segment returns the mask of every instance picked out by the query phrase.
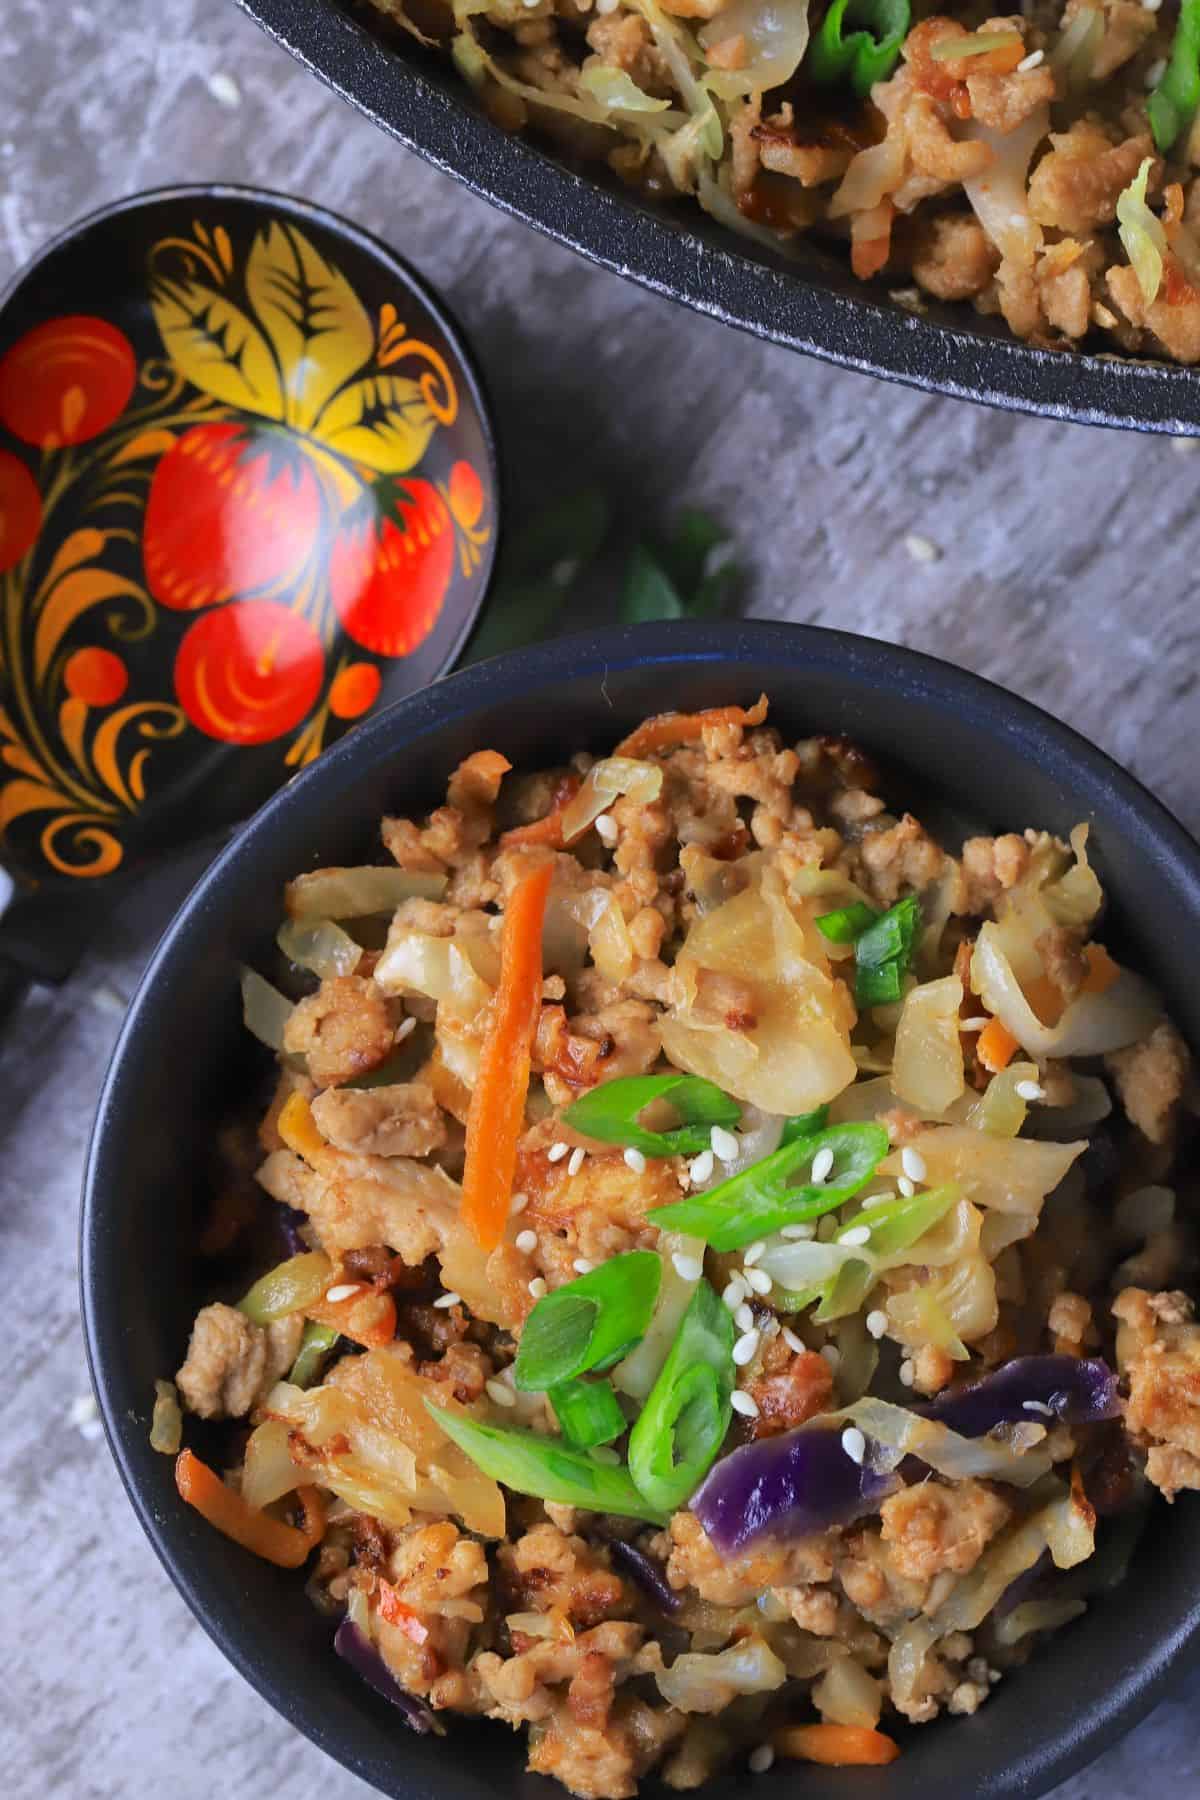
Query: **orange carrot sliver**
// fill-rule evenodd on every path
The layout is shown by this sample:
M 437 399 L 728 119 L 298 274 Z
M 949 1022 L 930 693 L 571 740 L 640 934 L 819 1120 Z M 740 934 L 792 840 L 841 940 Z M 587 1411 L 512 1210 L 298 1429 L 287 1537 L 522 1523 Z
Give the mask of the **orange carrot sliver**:
M 179 1495 L 219 1531 L 251 1552 L 276 1565 L 287 1568 L 299 1568 L 324 1531 L 324 1513 L 314 1493 L 312 1507 L 307 1496 L 312 1490 L 304 1490 L 305 1530 L 298 1530 L 251 1506 L 223 1482 L 216 1473 L 186 1448 L 178 1456 L 174 1474 Z
M 889 1764 L 900 1755 L 899 1746 L 887 1735 L 870 1728 L 823 1723 L 782 1729 L 774 1735 L 774 1745 L 779 1754 L 833 1767 Z
M 418 1611 L 402 1601 L 396 1588 L 387 1581 L 380 1579 L 377 1584 L 378 1611 L 385 1622 L 400 1630 L 415 1643 L 422 1644 L 428 1639 L 429 1633 Z
M 698 739 L 706 729 L 722 725 L 756 726 L 762 724 L 767 716 L 768 702 L 764 693 L 750 709 L 744 709 L 738 706 L 725 706 L 691 714 L 673 712 L 653 716 L 647 719 L 616 747 L 613 755 L 638 759 Z
M 462 1217 L 482 1249 L 493 1250 L 501 1239 L 508 1212 L 530 1073 L 532 1047 L 540 1009 L 542 977 L 542 931 L 546 902 L 553 871 L 548 863 L 521 877 L 510 896 L 503 917 L 500 978 L 492 1024 L 481 1053 L 478 1079 L 473 1093 L 467 1122 Z
M 279 1135 L 287 1147 L 311 1163 L 328 1147 L 316 1124 L 308 1100 L 301 1091 L 295 1090 L 288 1097 L 280 1111 L 276 1124 Z
M 984 1067 L 992 1073 L 998 1073 L 1008 1065 L 1019 1046 L 1018 1041 L 999 1019 L 993 1017 L 977 1038 L 977 1057 Z
M 557 849 L 563 845 L 562 817 L 582 785 L 580 777 L 572 773 L 561 780 L 555 793 L 550 811 L 541 818 L 506 831 L 500 838 L 501 848 L 542 845 Z
M 1084 947 L 1083 954 L 1088 964 L 1088 972 L 1082 984 L 1081 993 L 1102 994 L 1112 987 L 1119 978 L 1120 969 L 1103 945 L 1090 943 Z

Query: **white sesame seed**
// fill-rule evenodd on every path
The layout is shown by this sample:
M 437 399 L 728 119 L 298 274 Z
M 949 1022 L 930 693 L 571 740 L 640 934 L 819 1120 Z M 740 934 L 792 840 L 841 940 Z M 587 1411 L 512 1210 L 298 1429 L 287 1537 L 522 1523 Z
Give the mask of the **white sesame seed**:
M 730 1163 L 736 1160 L 740 1152 L 739 1141 L 734 1134 L 720 1126 L 713 1126 L 710 1135 L 711 1147 L 716 1158 L 725 1163 Z
M 1144 11 L 1151 13 L 1157 13 L 1160 9 L 1162 0 L 1140 0 Z
M 775 1759 L 775 1752 L 773 1746 L 769 1743 L 764 1743 L 757 1746 L 750 1754 L 748 1761 L 748 1765 L 751 1772 L 756 1774 L 763 1773 L 770 1769 Z
M 886 1313 L 881 1309 L 876 1308 L 869 1312 L 866 1317 L 866 1327 L 870 1335 L 876 1339 L 882 1338 L 886 1332 L 888 1321 Z
M 614 1467 L 620 1463 L 620 1455 L 609 1446 L 593 1446 L 590 1452 L 592 1459 L 598 1463 Z
M 911 1146 L 907 1146 L 902 1150 L 901 1161 L 904 1174 L 915 1183 L 924 1182 L 927 1177 L 927 1167 L 924 1159 L 918 1151 Z
M 627 1167 L 636 1174 L 641 1174 L 645 1172 L 647 1164 L 645 1155 L 642 1151 L 634 1147 L 627 1147 L 623 1153 L 623 1159 Z
M 782 1335 L 785 1343 L 796 1353 L 803 1353 L 806 1348 L 802 1340 L 791 1327 L 783 1326 Z
M 335 1304 L 349 1299 L 363 1291 L 361 1284 L 355 1283 L 338 1284 L 328 1289 L 325 1294 L 324 1299 Z
M 865 1245 L 870 1241 L 871 1229 L 868 1225 L 858 1225 L 840 1234 L 838 1241 L 843 1245 L 849 1247 L 859 1247 Z
M 754 1313 L 748 1302 L 743 1301 L 737 1308 L 734 1314 L 734 1322 L 741 1332 L 748 1332 L 754 1328 Z
M 547 1155 L 548 1161 L 556 1163 L 568 1155 L 570 1147 L 566 1142 L 557 1141 L 550 1146 Z
M 824 1182 L 832 1170 L 834 1162 L 834 1155 L 831 1148 L 825 1146 L 819 1150 L 813 1160 L 811 1168 L 811 1180 L 815 1183 Z
M 959 1020 L 959 1033 L 973 1033 L 982 1031 L 991 1023 L 990 1018 L 986 1015 L 981 1015 Z
M 910 1198 L 914 1197 L 916 1191 L 915 1184 L 911 1179 L 906 1176 L 902 1176 L 898 1179 L 897 1187 L 901 1196 L 905 1198 Z
M 529 1201 L 528 1193 L 518 1192 L 512 1196 L 509 1209 L 512 1216 L 517 1216 L 525 1209 Z
M 1054 1408 L 1045 1403 L 1033 1399 L 1022 1402 L 1023 1409 L 1050 1418 L 1056 1418 Z
M 819 1353 L 829 1366 L 831 1370 L 836 1371 L 840 1365 L 841 1357 L 840 1351 L 834 1343 L 828 1343 L 822 1346 Z
M 915 1365 L 909 1358 L 901 1362 L 898 1373 L 901 1384 L 907 1387 L 911 1387 L 915 1379 Z
M 537 1248 L 538 1240 L 536 1232 L 530 1229 L 525 1229 L 518 1234 L 515 1240 L 515 1247 L 524 1254 L 530 1254 Z
M 761 1239 L 755 1241 L 744 1250 L 743 1261 L 747 1268 L 752 1267 L 762 1256 L 766 1250 L 766 1241 Z
M 1016 72 L 1028 72 L 1040 66 L 1044 60 L 1044 50 L 1037 49 L 1025 57 L 1018 63 Z
M 619 829 L 615 820 L 609 814 L 601 814 L 594 822 L 597 833 L 603 842 L 611 846 L 617 842 L 619 834 Z
M 816 1228 L 812 1222 L 805 1222 L 787 1225 L 781 1228 L 780 1235 L 786 1239 L 800 1241 L 810 1240 L 814 1237 Z
M 395 1044 L 402 1042 L 416 1030 L 417 1019 L 410 1015 L 403 1020 L 395 1032 Z
M 1045 1098 L 1045 1090 L 1038 1082 L 1031 1080 L 1022 1080 L 1015 1085 L 1015 1093 L 1024 1100 L 1035 1102 Z
M 889 1203 L 896 1198 L 895 1193 L 890 1190 L 864 1198 L 861 1203 L 862 1210 L 866 1211 Z
M 527 1285 L 527 1290 L 533 1298 L 539 1299 L 547 1293 L 547 1284 L 544 1278 L 539 1276 L 532 1279 Z
M 905 536 L 904 545 L 910 557 L 917 563 L 931 564 L 941 559 L 942 551 L 932 540 L 922 534 L 910 533 Z
M 771 1276 L 763 1269 L 755 1267 L 746 1272 L 745 1278 L 753 1292 L 763 1297 L 770 1292 L 773 1284 Z
M 1167 66 L 1166 58 L 1159 58 L 1147 68 L 1144 78 L 1144 85 L 1149 90 L 1156 88 L 1165 74 Z
M 494 1378 L 488 1380 L 485 1384 L 486 1392 L 495 1403 L 503 1407 L 510 1408 L 515 1405 L 516 1397 L 514 1392 L 506 1383 Z
M 733 1409 L 743 1416 L 750 1418 L 757 1417 L 759 1413 L 759 1406 L 752 1396 L 743 1390 L 738 1389 L 733 1391 L 730 1398 Z
M 703 1271 L 701 1259 L 676 1250 L 672 1255 L 672 1263 L 680 1279 L 686 1282 L 696 1282 L 701 1278 Z
M 581 1171 L 586 1155 L 585 1150 L 581 1147 L 576 1147 L 571 1153 L 567 1166 L 567 1172 L 569 1176 L 574 1177 Z
M 438 1297 L 433 1303 L 435 1309 L 448 1310 L 461 1303 L 461 1297 L 458 1293 L 451 1290 Z
M 689 1165 L 688 1172 L 693 1183 L 698 1185 L 709 1180 L 713 1173 L 714 1167 L 714 1154 L 710 1149 L 702 1152 L 693 1159 Z
M 585 1275 L 591 1272 L 595 1266 L 590 1260 L 580 1257 L 575 1259 L 572 1266 L 578 1275 Z
M 863 1432 L 856 1427 L 850 1426 L 843 1431 L 841 1439 L 842 1448 L 848 1457 L 857 1464 L 862 1465 L 866 1452 L 866 1442 Z
M 722 1293 L 722 1300 L 727 1309 L 733 1312 L 739 1307 L 746 1295 L 747 1290 L 745 1284 L 739 1277 L 735 1276 L 729 1282 Z
M 759 1334 L 757 1330 L 751 1329 L 738 1338 L 733 1347 L 732 1356 L 735 1365 L 741 1367 L 749 1364 L 757 1352 L 759 1345 Z

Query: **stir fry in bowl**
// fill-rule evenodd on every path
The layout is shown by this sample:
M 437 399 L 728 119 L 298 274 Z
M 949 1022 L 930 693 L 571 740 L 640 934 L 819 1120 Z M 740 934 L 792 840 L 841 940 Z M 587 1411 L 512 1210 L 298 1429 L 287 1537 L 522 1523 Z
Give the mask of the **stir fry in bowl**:
M 291 1250 L 200 1309 L 176 1383 L 160 1382 L 153 1441 L 175 1455 L 180 1496 L 246 1549 L 306 1575 L 337 1652 L 423 1733 L 457 1711 L 528 1729 L 529 1766 L 596 1800 L 631 1795 L 646 1772 L 691 1789 L 730 1762 L 888 1763 L 911 1725 L 976 1710 L 1005 1674 L 1121 1577 L 1153 1497 L 1200 1486 L 1200 1326 L 1192 1321 L 1195 1096 L 1188 1053 L 1156 993 L 1106 945 L 1104 896 L 1083 825 L 1064 843 L 1036 829 L 944 847 L 880 784 L 867 756 L 839 737 L 784 743 L 762 701 L 649 719 L 606 756 L 526 775 L 490 748 L 467 757 L 429 820 L 383 819 L 384 864 L 303 872 L 287 886 L 277 968 L 243 975 L 246 1024 L 279 1058 L 254 1150 L 236 1142 L 201 1248 L 229 1256 L 254 1238 L 242 1170 Z
M 446 48 L 497 124 L 546 136 L 576 160 L 604 166 L 631 189 L 656 200 L 690 199 L 734 231 L 776 248 L 808 235 L 845 249 L 856 277 L 881 280 L 896 298 L 918 312 L 929 298 L 1001 315 L 1016 336 L 1053 349 L 1085 348 L 1200 361 L 1200 218 L 1193 177 L 1200 158 L 1200 5 L 1197 0 L 1033 0 L 1011 15 L 996 15 L 984 2 L 936 9 L 917 0 L 368 0 L 376 16 Z

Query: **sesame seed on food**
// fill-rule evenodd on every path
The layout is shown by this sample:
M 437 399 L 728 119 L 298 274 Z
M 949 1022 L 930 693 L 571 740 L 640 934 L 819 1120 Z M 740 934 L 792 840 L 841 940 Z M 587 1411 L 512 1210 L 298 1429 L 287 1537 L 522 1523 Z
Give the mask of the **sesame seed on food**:
M 699 1280 L 703 1272 L 703 1266 L 700 1259 L 675 1250 L 672 1254 L 672 1263 L 680 1279 L 686 1282 L 695 1282 Z
M 803 1222 L 787 1225 L 781 1228 L 780 1235 L 786 1239 L 800 1241 L 810 1240 L 815 1236 L 816 1226 L 810 1222 Z
M 708 1149 L 697 1155 L 689 1164 L 688 1171 L 692 1183 L 698 1185 L 709 1180 L 714 1172 L 714 1157 L 712 1149 Z
M 539 1276 L 532 1279 L 527 1285 L 527 1290 L 534 1299 L 539 1299 L 547 1293 L 547 1284 L 544 1278 Z
M 786 1326 L 782 1327 L 782 1335 L 785 1343 L 796 1353 L 803 1353 L 806 1348 L 802 1340 L 791 1327 Z
M 524 1254 L 532 1253 L 537 1247 L 538 1240 L 537 1235 L 532 1229 L 525 1229 L 518 1234 L 515 1240 L 515 1247 Z
M 749 1393 L 740 1389 L 735 1389 L 729 1398 L 733 1409 L 743 1416 L 753 1418 L 759 1416 L 759 1408 L 757 1403 Z
M 579 1257 L 574 1260 L 572 1267 L 580 1275 L 585 1275 L 591 1272 L 595 1265 L 589 1260 L 583 1257 Z
M 636 1174 L 644 1173 L 647 1165 L 644 1153 L 635 1147 L 627 1147 L 623 1153 L 623 1159 L 627 1167 Z
M 493 1402 L 503 1407 L 510 1408 L 516 1404 L 516 1393 L 505 1383 L 493 1377 L 485 1383 L 485 1390 Z
M 744 1265 L 748 1268 L 753 1266 L 762 1256 L 765 1252 L 767 1247 L 765 1240 L 761 1239 L 755 1241 L 744 1250 L 743 1257 Z
M 889 1190 L 866 1197 L 861 1201 L 862 1210 L 870 1210 L 895 1200 L 896 1196 L 893 1191 Z
M 461 1303 L 461 1297 L 458 1293 L 451 1290 L 438 1297 L 433 1303 L 433 1308 L 447 1310 Z
M 980 1032 L 985 1029 L 991 1021 L 987 1015 L 981 1015 L 959 1020 L 958 1029 L 960 1033 L 971 1033 Z
M 927 1167 L 924 1159 L 916 1149 L 910 1145 L 902 1149 L 901 1160 L 904 1173 L 912 1182 L 924 1182 L 927 1177 Z
M 900 1195 L 905 1198 L 913 1198 L 916 1191 L 915 1182 L 903 1174 L 897 1181 L 897 1187 Z
M 833 1169 L 834 1155 L 831 1148 L 824 1146 L 817 1153 L 813 1160 L 811 1167 L 811 1182 L 816 1183 L 821 1183 L 825 1181 Z
M 557 1141 L 552 1144 L 547 1152 L 548 1161 L 556 1163 L 568 1155 L 570 1148 L 568 1144 L 562 1141 Z
M 576 1176 L 582 1168 L 586 1153 L 582 1147 L 576 1147 L 571 1153 L 567 1166 L 567 1174 L 572 1177 Z
M 415 1016 L 410 1015 L 403 1020 L 396 1030 L 394 1040 L 397 1044 L 403 1041 L 416 1029 L 417 1021 Z
M 864 1224 L 853 1227 L 841 1233 L 838 1240 L 840 1244 L 849 1247 L 858 1247 L 866 1245 L 870 1241 L 871 1231 L 870 1226 Z
M 1036 1102 L 1044 1099 L 1046 1091 L 1038 1082 L 1031 1080 L 1022 1080 L 1017 1083 L 1014 1090 L 1017 1096 L 1027 1101 Z
M 517 1216 L 528 1206 L 529 1196 L 526 1192 L 518 1192 L 512 1196 L 510 1204 L 510 1215 Z
M 760 1339 L 758 1330 L 752 1329 L 747 1331 L 735 1342 L 732 1352 L 732 1359 L 736 1366 L 743 1367 L 751 1362 L 758 1350 Z
M 745 1283 L 735 1275 L 728 1283 L 722 1293 L 721 1297 L 724 1305 L 732 1312 L 736 1311 L 746 1296 L 747 1291 Z
M 913 1386 L 915 1379 L 915 1366 L 911 1359 L 906 1359 L 900 1363 L 898 1374 L 901 1384 L 907 1387 Z
M 888 1322 L 886 1313 L 881 1309 L 875 1308 L 867 1314 L 865 1322 L 867 1331 L 874 1339 L 881 1339 L 885 1334 Z
M 827 1343 L 821 1347 L 819 1353 L 829 1366 L 831 1370 L 836 1372 L 841 1362 L 841 1352 L 834 1343 Z
M 769 1743 L 764 1743 L 755 1747 L 748 1759 L 748 1767 L 752 1773 L 764 1773 L 770 1769 L 775 1759 L 775 1752 L 773 1746 Z
M 711 1148 L 716 1158 L 725 1163 L 730 1163 L 736 1160 L 740 1152 L 739 1140 L 733 1133 L 718 1125 L 713 1125 L 710 1135 Z
M 1029 72 L 1040 66 L 1044 60 L 1044 50 L 1039 48 L 1026 56 L 1016 65 L 1016 73 Z
M 742 1332 L 748 1332 L 754 1328 L 754 1313 L 748 1302 L 743 1301 L 737 1308 L 734 1314 L 734 1322 Z
M 773 1284 L 771 1276 L 764 1270 L 756 1266 L 746 1271 L 745 1278 L 753 1292 L 763 1297 L 770 1292 Z
M 348 1284 L 338 1284 L 326 1290 L 324 1297 L 326 1301 L 336 1304 L 347 1300 L 357 1295 L 363 1291 L 361 1283 L 350 1283 Z
M 594 823 L 598 835 L 605 844 L 611 846 L 616 844 L 619 834 L 619 829 L 615 820 L 609 814 L 605 813 L 598 816 Z
M 861 1430 L 856 1427 L 852 1426 L 846 1428 L 842 1434 L 841 1441 L 842 1447 L 848 1457 L 855 1463 L 860 1465 L 864 1462 L 866 1451 L 866 1440 Z

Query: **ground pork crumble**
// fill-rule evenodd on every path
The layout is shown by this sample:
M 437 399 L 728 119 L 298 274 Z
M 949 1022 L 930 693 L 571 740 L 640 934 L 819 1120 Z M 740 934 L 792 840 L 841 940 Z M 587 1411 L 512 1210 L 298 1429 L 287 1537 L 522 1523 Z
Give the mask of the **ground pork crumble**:
M 224 1432 L 227 1499 L 296 1562 L 313 1550 L 308 1592 L 407 1694 L 410 1715 L 475 1714 L 526 1735 L 528 1766 L 591 1800 L 623 1800 L 649 1772 L 684 1790 L 730 1766 L 818 1752 L 798 1726 L 840 1732 L 858 1760 L 887 1760 L 893 1728 L 974 1711 L 1044 1635 L 1087 1608 L 1089 1552 L 1119 1526 L 1131 1543 L 1150 1497 L 1200 1489 L 1200 1326 L 1194 1319 L 1197 1093 L 1189 1050 L 1152 993 L 1102 947 L 1103 900 L 1086 831 L 1065 844 L 1031 829 L 944 846 L 883 786 L 867 754 L 837 736 L 787 741 L 762 704 L 647 722 L 619 747 L 620 766 L 580 752 L 566 766 L 525 774 L 489 750 L 466 759 L 430 817 L 382 821 L 394 904 L 336 920 L 336 965 L 273 970 L 290 1001 L 272 1093 L 257 1122 L 259 1215 L 232 1245 L 207 1223 L 207 1293 L 175 1380 L 184 1411 Z M 639 1417 L 688 1299 L 704 1281 L 723 1302 L 734 1344 L 725 1455 L 764 1453 L 836 1427 L 843 1456 L 884 1476 L 856 1512 L 720 1547 L 696 1493 L 652 1522 L 497 1485 L 426 1407 L 552 1443 L 561 1426 L 549 1395 L 517 1388 L 513 1363 L 537 1302 L 633 1251 L 661 1257 L 660 1307 L 677 1306 L 647 1382 L 610 1373 L 627 1426 Z M 782 1119 L 830 1104 L 832 1122 L 877 1122 L 888 1154 L 839 1211 L 727 1252 L 655 1223 L 653 1210 L 701 1193 L 779 1146 Z M 503 947 L 509 903 L 536 870 L 549 876 L 527 1090 L 504 1229 L 488 1248 L 466 1217 L 473 1112 L 504 1003 Z M 1115 1402 L 1069 1423 L 1040 1401 L 1007 1420 L 973 1476 L 957 1477 L 847 1425 L 845 1408 L 882 1401 L 902 1418 L 1025 1356 L 1110 1374 Z M 603 1084 L 670 1069 L 718 1076 L 741 1116 L 697 1153 L 659 1155 L 586 1136 L 564 1113 Z M 876 1249 L 850 1301 L 789 1291 L 773 1258 L 802 1244 L 831 1245 L 852 1217 L 938 1192 L 955 1183 L 936 1219 L 890 1259 Z M 915 895 L 921 906 L 897 1002 L 861 999 L 858 952 L 814 924 L 845 907 L 885 914 Z M 909 193 L 942 191 L 953 142 L 910 57 L 877 103 L 906 118 Z M 1082 185 L 1064 171 L 1081 146 L 1065 131 L 1036 171 L 1037 216 L 1083 232 L 1103 217 L 1129 162 Z M 1034 68 L 1018 90 L 977 60 L 940 64 L 998 131 L 1046 102 L 1047 78 Z M 763 167 L 807 183 L 846 179 L 860 151 L 836 144 L 810 169 L 781 124 L 753 140 Z M 651 89 L 668 86 L 654 47 L 620 10 L 588 29 Z M 1002 944 L 1037 1030 L 1027 1045 L 993 1017 L 985 953 Z M 1053 1053 L 1055 1029 L 1083 1006 L 1118 1019 L 1100 1053 L 1081 1063 Z M 1118 66 L 1152 35 L 1107 0 L 1102 51 Z M 288 916 L 311 918 L 325 871 L 290 884 Z M 988 264 L 986 249 L 942 235 L 922 255 Z M 592 1454 L 595 1465 L 625 1469 L 629 1430 Z M 599 800 L 576 833 L 563 828 L 593 784 Z M 262 1251 L 266 1230 L 289 1233 L 288 1254 Z

